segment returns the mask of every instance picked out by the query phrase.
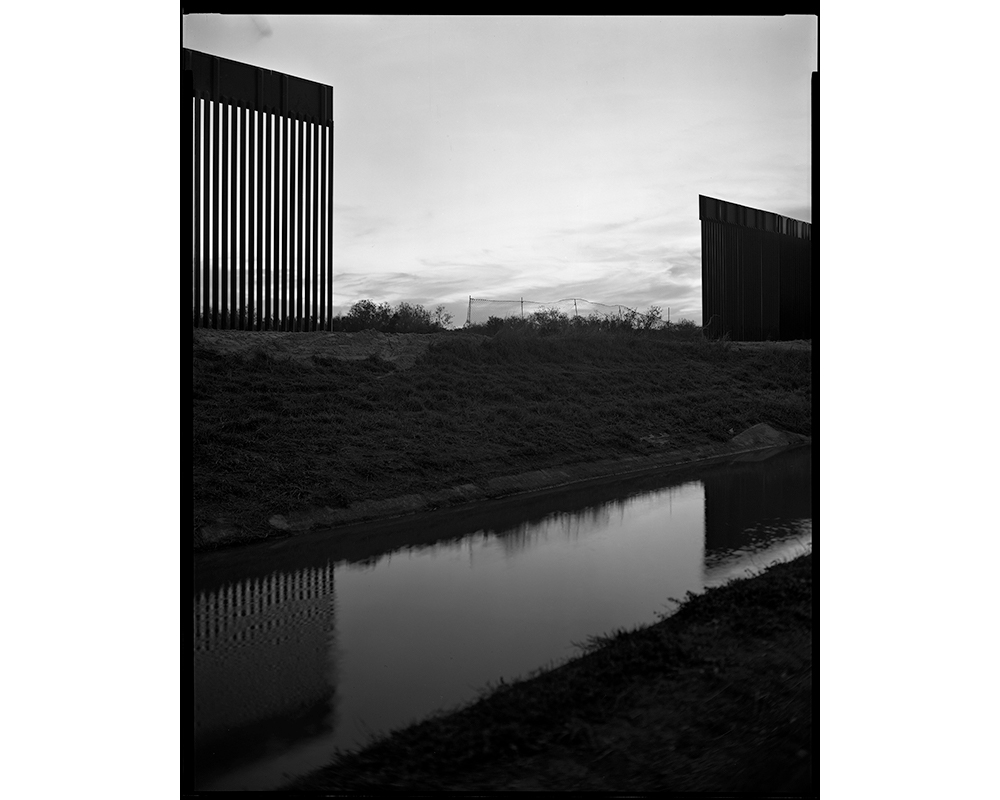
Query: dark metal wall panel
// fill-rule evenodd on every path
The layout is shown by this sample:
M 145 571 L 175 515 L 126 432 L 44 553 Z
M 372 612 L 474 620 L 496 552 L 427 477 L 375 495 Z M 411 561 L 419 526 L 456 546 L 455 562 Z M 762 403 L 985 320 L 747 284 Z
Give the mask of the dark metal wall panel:
M 202 177 L 202 157 L 201 153 L 202 129 L 201 100 L 192 97 L 193 107 L 193 121 L 194 133 L 192 146 L 193 166 L 192 179 L 194 188 L 192 237 L 193 241 L 194 289 L 194 326 L 200 326 L 202 322 L 203 294 L 202 241 L 204 236 L 201 213 Z
M 780 286 L 779 236 L 772 233 L 764 236 L 761 251 L 762 266 L 761 289 L 762 323 L 760 340 L 780 340 L 780 316 L 779 312 Z
M 193 72 L 193 89 L 196 95 L 215 101 L 225 98 L 242 103 L 252 110 L 267 110 L 284 115 L 305 118 L 322 123 L 333 123 L 333 90 L 331 86 L 184 48 L 182 52 L 182 68 Z
M 305 330 L 304 320 L 305 316 L 304 297 L 308 289 L 303 268 L 303 235 L 304 219 L 303 208 L 304 204 L 303 175 L 304 127 L 301 120 L 297 119 L 292 122 L 295 129 L 293 137 L 293 145 L 295 149 L 294 200 L 293 205 L 296 235 L 295 244 L 295 323 L 292 328 L 297 331 Z
M 280 272 L 279 317 L 279 330 L 288 331 L 290 314 L 289 286 L 288 205 L 289 184 L 288 173 L 290 120 L 285 116 L 279 117 L 281 124 L 281 165 L 280 176 L 281 198 L 281 255 L 279 268 Z
M 326 183 L 326 127 L 321 125 L 319 141 L 319 154 L 318 177 L 320 189 L 319 194 L 320 200 L 318 230 L 319 259 L 321 280 L 320 293 L 320 303 L 321 311 L 320 330 L 328 330 L 330 326 L 328 322 L 331 311 L 326 305 L 326 297 L 327 291 L 325 273 L 327 260 L 326 243 L 326 215 L 325 211 L 326 205 L 325 191 Z
M 264 111 L 255 112 L 255 129 L 254 146 L 251 151 L 256 153 L 256 177 L 255 182 L 256 204 L 254 230 L 256 238 L 255 245 L 255 262 L 256 268 L 255 285 L 256 293 L 254 305 L 255 311 L 252 328 L 255 330 L 262 330 L 262 317 L 266 312 L 264 303 L 263 274 L 264 251 L 263 246 L 263 228 L 264 224 L 263 213 L 263 160 L 265 148 L 263 134 Z
M 238 274 L 237 292 L 238 326 L 242 331 L 247 328 L 246 305 L 246 297 L 248 289 L 252 292 L 250 277 L 248 250 L 249 242 L 249 219 L 247 215 L 247 201 L 248 163 L 247 154 L 248 142 L 249 110 L 244 106 L 239 109 L 240 122 L 239 183 L 239 256 L 234 263 Z
M 327 157 L 328 183 L 323 195 L 326 200 L 328 220 L 327 227 L 327 246 L 328 260 L 327 273 L 328 277 L 327 288 L 327 303 L 328 313 L 332 319 L 334 290 L 333 277 L 334 251 L 334 193 L 333 189 L 334 183 L 334 127 L 332 122 L 325 126 L 327 130 Z M 332 331 L 332 321 L 329 324 Z
M 220 269 L 219 218 L 219 186 L 221 175 L 221 170 L 219 154 L 221 137 L 220 126 L 222 116 L 219 103 L 212 103 L 213 111 L 212 134 L 212 207 L 211 205 L 213 259 L 211 264 L 212 282 L 211 316 L 213 329 L 219 327 L 219 315 L 223 305 L 220 301 Z
M 182 85 L 192 92 L 193 158 L 190 168 L 193 203 L 192 253 L 194 325 L 222 328 L 294 330 L 330 329 L 333 299 L 333 156 L 332 87 L 184 49 L 181 68 L 189 70 Z
M 700 195 L 699 210 L 702 227 L 702 270 L 703 326 L 706 337 L 749 341 L 812 338 L 812 248 L 810 223 Z
M 310 135 L 311 164 L 310 171 L 310 183 L 311 211 L 312 215 L 310 224 L 311 240 L 310 250 L 313 273 L 312 279 L 313 285 L 313 312 L 310 324 L 310 330 L 321 329 L 322 322 L 321 309 L 321 288 L 320 263 L 318 245 L 318 208 L 319 204 L 318 165 L 318 142 L 319 126 L 312 125 Z
M 781 282 L 782 338 L 791 339 L 809 338 L 811 330 L 811 244 L 810 240 L 788 237 L 782 237 L 780 260 L 782 276 Z
M 743 304 L 743 337 L 752 340 L 759 340 L 761 336 L 761 264 L 764 233 L 756 230 L 749 230 L 745 238 L 746 244 L 746 250 L 741 261 L 741 274 L 742 280 L 741 295 L 745 300 Z
M 272 172 L 272 150 L 275 141 L 274 134 L 274 118 L 272 114 L 264 112 L 264 156 L 265 160 L 264 173 L 264 294 L 262 309 L 263 330 L 272 330 L 272 319 L 274 312 L 274 306 L 272 290 L 272 247 L 276 239 L 273 233 L 275 222 L 272 200 L 273 183 Z
M 219 168 L 221 205 L 218 209 L 220 233 L 220 258 L 218 266 L 220 277 L 220 295 L 214 302 L 218 305 L 222 327 L 230 328 L 228 311 L 230 307 L 229 274 L 230 245 L 234 239 L 234 233 L 229 223 L 229 202 L 231 183 L 229 171 L 229 149 L 230 133 L 229 128 L 231 112 L 229 104 L 218 104 L 221 122 L 221 159 Z

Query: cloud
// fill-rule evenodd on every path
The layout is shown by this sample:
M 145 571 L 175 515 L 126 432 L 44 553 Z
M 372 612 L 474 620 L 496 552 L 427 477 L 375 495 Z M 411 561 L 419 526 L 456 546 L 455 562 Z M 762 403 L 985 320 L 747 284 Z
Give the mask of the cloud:
M 335 234 L 348 240 L 361 240 L 368 239 L 382 235 L 398 224 L 393 219 L 386 215 L 376 214 L 361 206 L 340 204 L 334 202 Z

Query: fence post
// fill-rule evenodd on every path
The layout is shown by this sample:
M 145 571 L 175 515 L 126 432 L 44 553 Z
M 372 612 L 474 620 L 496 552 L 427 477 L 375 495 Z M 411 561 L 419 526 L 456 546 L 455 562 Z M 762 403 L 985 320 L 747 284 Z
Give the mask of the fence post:
M 521 302 L 520 300 L 521 308 L 521 318 L 523 319 L 524 316 L 523 311 L 523 297 L 521 297 Z

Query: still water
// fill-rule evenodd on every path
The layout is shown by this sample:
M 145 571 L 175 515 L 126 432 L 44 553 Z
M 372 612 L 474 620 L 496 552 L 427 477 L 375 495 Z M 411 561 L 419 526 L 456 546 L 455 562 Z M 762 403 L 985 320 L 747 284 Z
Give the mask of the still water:
M 489 685 L 566 661 L 591 636 L 654 622 L 675 605 L 670 601 L 809 550 L 812 538 L 811 447 L 761 453 L 687 474 L 671 472 L 485 504 L 474 509 L 421 515 L 360 529 L 353 546 L 334 545 L 323 534 L 198 558 L 195 586 L 195 783 L 203 790 L 271 789 L 328 763 L 335 748 L 353 749 L 373 736 L 469 701 Z

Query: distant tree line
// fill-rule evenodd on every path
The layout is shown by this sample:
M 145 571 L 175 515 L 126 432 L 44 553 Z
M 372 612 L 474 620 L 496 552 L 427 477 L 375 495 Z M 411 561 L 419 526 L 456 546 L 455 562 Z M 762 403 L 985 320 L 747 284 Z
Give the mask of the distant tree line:
M 690 339 L 701 338 L 702 329 L 692 321 L 684 319 L 672 323 L 663 321 L 661 308 L 652 305 L 647 313 L 641 313 L 632 309 L 624 309 L 618 314 L 604 315 L 594 312 L 588 316 L 570 315 L 557 309 L 540 310 L 525 316 L 489 317 L 486 322 L 466 325 L 464 331 L 492 336 L 501 331 L 530 333 L 545 335 L 576 331 L 635 332 L 652 332 L 678 339 Z M 454 318 L 442 304 L 430 311 L 419 304 L 400 302 L 394 306 L 386 302 L 376 303 L 368 298 L 354 303 L 346 314 L 334 316 L 331 321 L 333 331 L 350 332 L 374 330 L 386 333 L 430 333 L 448 330 Z M 269 328 L 278 329 L 278 319 L 271 318 Z M 295 330 L 305 330 L 309 327 L 300 323 L 295 326 Z M 317 321 L 313 318 L 311 327 L 315 329 Z
M 438 305 L 433 311 L 429 311 L 419 304 L 400 302 L 394 306 L 386 302 L 378 303 L 365 299 L 353 304 L 347 313 L 333 318 L 333 331 L 354 332 L 365 330 L 375 330 L 387 333 L 428 333 L 446 330 L 451 323 L 453 318 L 444 305 Z
M 394 306 L 384 302 L 377 304 L 367 299 L 355 303 L 346 314 L 333 316 L 328 323 L 333 331 L 354 332 L 370 329 L 388 333 L 430 333 L 447 330 L 453 318 L 444 305 L 438 305 L 433 311 L 429 311 L 419 304 L 401 302 Z M 290 329 L 294 331 L 316 330 L 320 327 L 318 317 L 312 315 L 297 319 L 290 323 Z M 278 317 L 272 316 L 262 320 L 268 329 L 278 330 L 283 327 Z M 247 314 L 247 325 L 252 328 L 258 324 L 258 315 L 251 310 Z M 199 319 L 195 312 L 195 325 L 209 323 L 208 319 Z
M 656 306 L 651 306 L 648 312 L 644 314 L 632 309 L 625 309 L 618 315 L 602 315 L 595 312 L 587 316 L 571 316 L 557 309 L 540 310 L 526 316 L 489 317 L 486 322 L 467 325 L 465 331 L 493 335 L 501 331 L 521 331 L 538 333 L 543 335 L 575 331 L 637 332 L 657 331 L 674 338 L 701 338 L 701 328 L 689 319 L 671 323 L 662 321 L 662 310 Z

